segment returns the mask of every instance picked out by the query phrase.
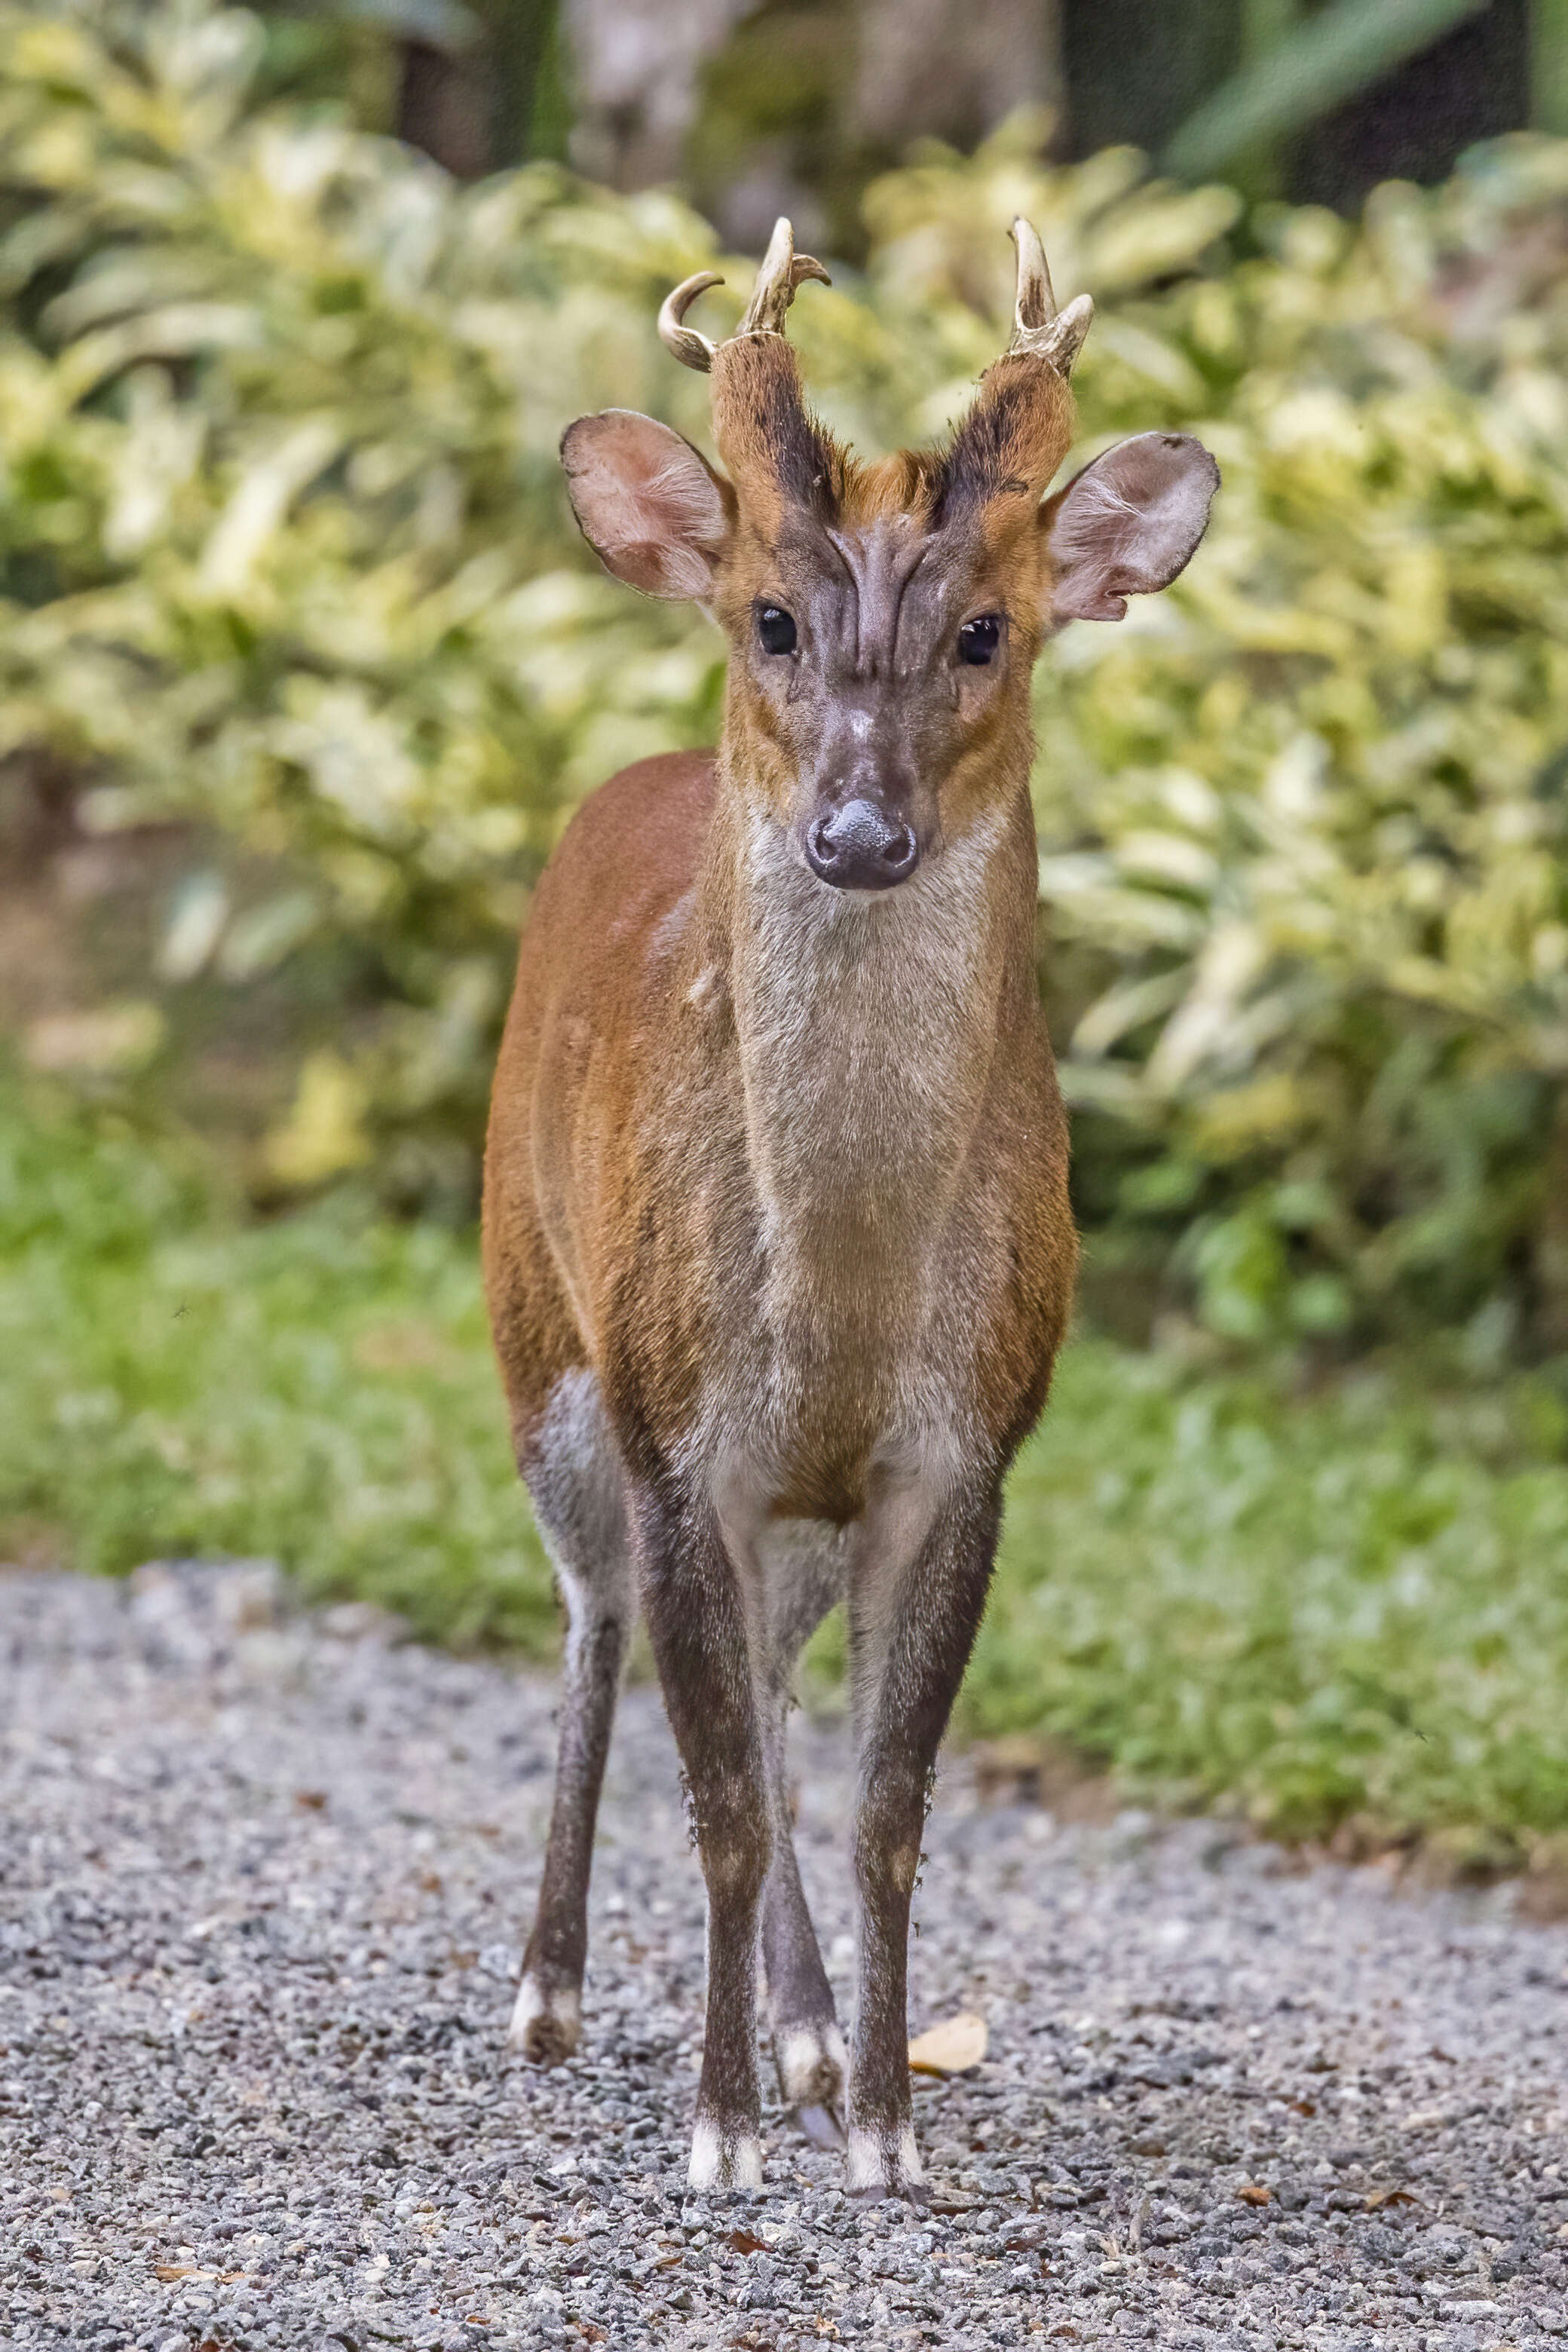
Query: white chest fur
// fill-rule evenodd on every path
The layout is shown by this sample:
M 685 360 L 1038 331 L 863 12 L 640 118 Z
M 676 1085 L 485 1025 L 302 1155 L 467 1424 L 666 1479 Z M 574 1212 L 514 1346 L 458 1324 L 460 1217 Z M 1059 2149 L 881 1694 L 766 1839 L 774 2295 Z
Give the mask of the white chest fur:
M 746 919 L 735 941 L 730 977 L 761 1258 L 757 1274 L 720 1307 L 725 1339 L 711 1370 L 705 1420 L 710 1457 L 743 1458 L 763 1486 L 795 1446 L 852 1422 L 875 1456 L 921 1454 L 965 1412 L 966 1387 L 952 1359 L 950 1227 L 995 1055 L 1000 971 L 991 867 L 1003 832 L 999 823 L 953 844 L 898 889 L 876 895 L 837 892 L 815 879 L 778 828 L 758 826 L 748 844 Z
M 749 844 L 749 917 L 736 948 L 731 984 L 747 1118 L 748 1149 L 767 1236 L 771 1275 L 789 1286 L 853 1241 L 858 1255 L 837 1268 L 834 1288 L 850 1276 L 896 1287 L 919 1266 L 923 1244 L 948 1208 L 984 1092 L 994 1046 L 998 982 L 988 876 L 1002 828 L 983 827 L 929 861 L 907 885 L 879 894 L 835 891 L 813 877 L 777 827 L 758 825 Z

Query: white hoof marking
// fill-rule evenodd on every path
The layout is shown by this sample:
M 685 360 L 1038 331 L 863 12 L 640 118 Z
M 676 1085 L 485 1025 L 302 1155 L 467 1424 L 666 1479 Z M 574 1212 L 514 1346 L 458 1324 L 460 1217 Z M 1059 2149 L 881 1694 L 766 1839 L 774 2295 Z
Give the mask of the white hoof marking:
M 763 2184 L 763 2159 L 760 2139 L 752 2133 L 742 2133 L 729 2138 L 721 2136 L 716 2124 L 703 2116 L 695 2124 L 688 2179 L 690 2188 L 700 2189 L 719 2187 L 760 2189 Z
M 860 2127 L 850 2127 L 847 2161 L 847 2183 L 852 2192 L 887 2188 L 890 2193 L 902 2188 L 922 2186 L 924 2176 L 911 2125 L 905 2126 L 895 2142 Z
M 515 2049 L 527 2050 L 531 2029 L 542 2019 L 568 2047 L 574 2047 L 581 2029 L 581 1998 L 573 1989 L 560 1988 L 546 1991 L 531 1974 L 521 1979 L 508 2032 L 509 2044 Z
M 799 2026 L 788 2029 L 777 2039 L 776 2053 L 782 2090 L 786 2102 L 793 2105 L 833 2104 L 841 2094 L 847 2070 L 847 2053 L 843 2037 L 837 2025 L 823 2027 Z

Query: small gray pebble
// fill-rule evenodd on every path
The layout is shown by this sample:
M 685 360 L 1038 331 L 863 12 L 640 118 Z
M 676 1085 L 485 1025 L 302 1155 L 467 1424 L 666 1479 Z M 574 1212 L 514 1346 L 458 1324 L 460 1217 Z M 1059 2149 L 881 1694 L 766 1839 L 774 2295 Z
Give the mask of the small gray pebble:
M 509 2056 L 503 2036 L 547 1821 L 555 1690 L 547 1679 L 428 1652 L 374 1622 L 299 1612 L 274 1570 L 174 1562 L 116 1586 L 18 1571 L 0 1576 L 0 1654 L 7 1662 L 0 1787 L 0 2341 L 121 2352 L 270 2352 L 610 2346 L 610 2352 L 816 2341 L 820 2317 L 847 2343 L 1014 2347 L 1060 2322 L 1084 2340 L 1252 2352 L 1309 2341 L 1321 2352 L 1554 2345 L 1566 2336 L 1561 2132 L 1531 2106 L 1542 2053 L 1560 2032 L 1561 1969 L 1536 1957 L 1546 1932 L 1511 1927 L 1500 1896 L 1392 1899 L 1373 1873 L 1280 1874 L 1227 1828 L 1221 1868 L 1212 1823 L 1056 1829 L 1026 1807 L 980 1808 L 963 1761 L 950 1766 L 931 1821 L 910 1975 L 917 2023 L 978 2006 L 990 2019 L 992 2052 L 977 2074 L 915 2093 L 936 2210 L 847 2200 L 839 2159 L 805 2146 L 771 2109 L 763 2197 L 691 2196 L 682 2179 L 701 2026 L 702 1906 L 668 1737 L 652 1690 L 626 1695 L 605 1792 L 583 2051 L 551 2074 Z M 800 1850 L 827 1952 L 852 1928 L 844 1849 L 851 1770 L 842 1733 L 799 1723 Z

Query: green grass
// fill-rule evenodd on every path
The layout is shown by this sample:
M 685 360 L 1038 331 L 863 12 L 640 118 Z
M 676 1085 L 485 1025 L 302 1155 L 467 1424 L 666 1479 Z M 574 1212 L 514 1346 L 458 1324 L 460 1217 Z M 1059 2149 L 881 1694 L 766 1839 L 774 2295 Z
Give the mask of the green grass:
M 1517 1843 L 1568 1825 L 1568 1415 L 1545 1374 L 1468 1385 L 1405 1360 L 1296 1401 L 1261 1377 L 1201 1375 L 1096 1339 L 1079 1339 L 1065 1358 L 1050 1414 L 1015 1474 L 997 1587 L 963 1704 L 969 1730 L 1038 1729 L 1167 1801 L 1226 1804 L 1288 1833 L 1320 1833 L 1356 1812 L 1391 1830 L 1472 1827 Z M 144 1147 L 0 1094 L 0 1549 L 116 1573 L 151 1556 L 275 1554 L 313 1595 L 362 1595 L 402 1611 L 429 1636 L 550 1651 L 555 1626 L 547 1573 L 512 1471 L 482 1314 L 472 1235 L 390 1225 L 342 1201 L 265 1226 L 239 1224 Z
M 1059 1398 L 1014 1476 L 998 1588 L 975 1660 L 970 1707 L 985 1729 L 1038 1726 L 1170 1801 L 1228 1804 L 1285 1834 L 1317 1834 L 1355 1812 L 1386 1832 L 1473 1824 L 1518 1834 L 1568 1824 L 1568 1486 L 1563 1406 L 1542 1379 L 1434 1392 L 1409 1362 L 1297 1402 L 1247 1379 L 1195 1379 L 1160 1360 L 1082 1342 L 1065 1358 Z
M 346 1201 L 260 1227 L 226 1222 L 195 1181 L 182 1181 L 143 1147 L 26 1113 L 14 1094 L 0 1093 L 0 1549 L 114 1573 L 153 1557 L 264 1554 L 280 1559 L 311 1597 L 363 1597 L 404 1612 L 423 1633 L 463 1643 L 501 1642 L 548 1652 L 556 1624 L 550 1579 L 511 1462 L 480 1298 L 475 1242 L 435 1226 L 394 1226 Z

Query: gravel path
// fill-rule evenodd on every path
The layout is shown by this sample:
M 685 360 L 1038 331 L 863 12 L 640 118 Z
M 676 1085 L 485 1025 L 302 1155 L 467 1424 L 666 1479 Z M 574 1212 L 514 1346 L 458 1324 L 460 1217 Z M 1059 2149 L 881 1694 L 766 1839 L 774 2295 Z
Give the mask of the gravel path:
M 502 2039 L 549 1799 L 549 1682 L 397 1643 L 369 1612 L 290 1618 L 267 1570 L 142 1570 L 131 1591 L 69 1578 L 0 1573 L 0 2343 L 114 2347 L 566 2346 L 794 2347 L 825 2341 L 964 2347 L 1149 2339 L 1172 2346 L 1558 2347 L 1568 2334 L 1568 2160 L 1563 2063 L 1568 1933 L 1510 1924 L 1507 1896 L 1402 1898 L 1376 1871 L 1289 1874 L 1279 1854 L 1206 1824 L 1065 1827 L 1034 1808 L 980 1805 L 961 1763 L 947 1771 L 931 1823 L 912 1962 L 916 2028 L 968 2007 L 989 2017 L 991 2054 L 974 2074 L 916 2091 L 936 2202 L 929 2217 L 845 2200 L 837 2163 L 767 2116 L 767 2189 L 761 2199 L 690 2198 L 681 2185 L 701 2021 L 701 1903 L 668 1735 L 651 1690 L 625 1701 L 602 1828 L 584 2054 L 549 2077 L 509 2057 Z M 847 1969 L 843 1738 L 802 1726 L 800 1846 L 833 1974 Z

